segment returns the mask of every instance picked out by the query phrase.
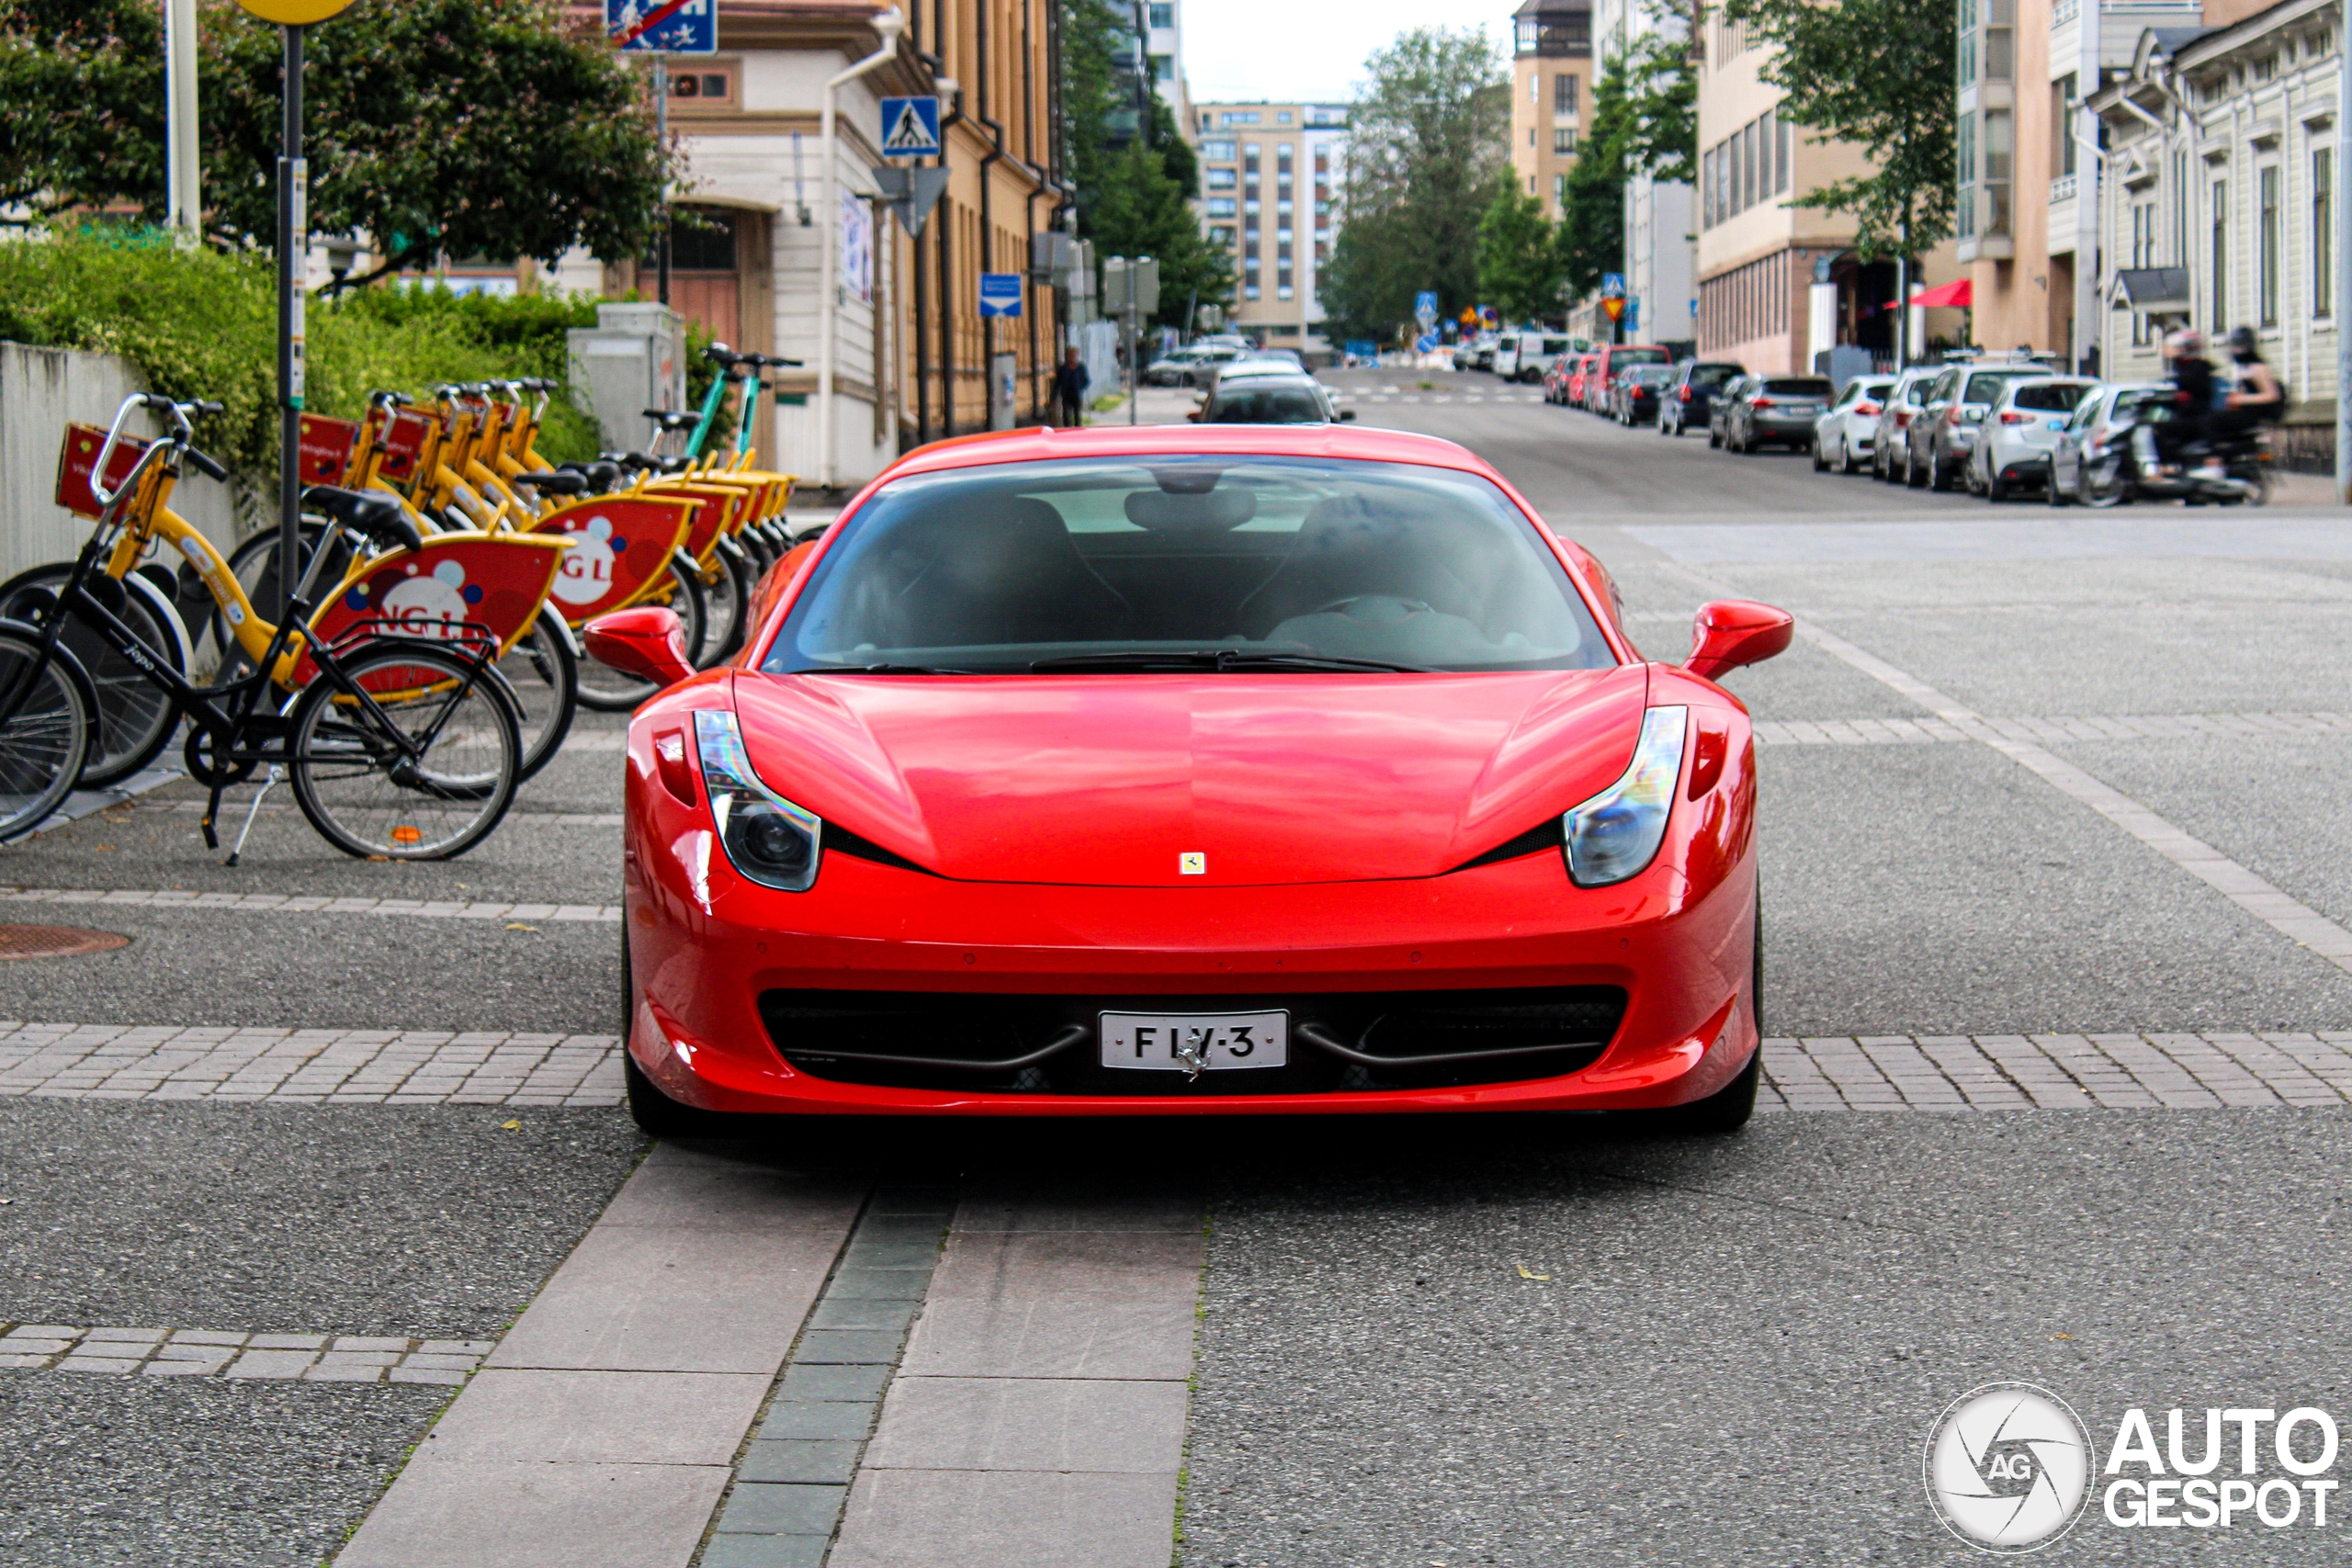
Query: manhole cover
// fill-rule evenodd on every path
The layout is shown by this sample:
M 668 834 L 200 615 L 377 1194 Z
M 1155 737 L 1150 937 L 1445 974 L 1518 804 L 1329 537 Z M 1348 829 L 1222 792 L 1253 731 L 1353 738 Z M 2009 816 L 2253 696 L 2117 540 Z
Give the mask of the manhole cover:
M 0 924 L 0 961 L 78 955 L 118 949 L 128 944 L 130 939 L 124 935 L 89 929 L 60 926 Z

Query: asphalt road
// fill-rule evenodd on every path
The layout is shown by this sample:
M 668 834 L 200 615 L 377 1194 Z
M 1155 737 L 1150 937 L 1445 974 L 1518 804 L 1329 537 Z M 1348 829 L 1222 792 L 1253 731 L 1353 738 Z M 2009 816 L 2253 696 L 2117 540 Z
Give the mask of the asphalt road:
M 2342 1386 L 2341 1111 L 1777 1115 L 1722 1145 L 1641 1141 L 1584 1121 L 1428 1122 L 828 1139 L 770 1156 L 911 1175 L 1147 1168 L 1210 1198 L 1212 1219 L 1178 1562 L 1198 1565 L 1907 1562 L 1962 1560 L 1919 1495 L 1919 1450 L 1930 1418 L 1958 1393 L 1996 1377 L 2048 1382 L 2106 1433 L 2125 1405 L 2319 1404 L 2352 1414 Z M 1641 645 L 1677 658 L 1696 605 L 1723 592 L 1768 600 L 1986 718 L 2342 711 L 2352 547 L 2277 514 L 2057 513 L 1815 475 L 1803 457 L 1735 457 L 1519 399 L 1485 376 L 1334 375 L 1363 422 L 1466 441 L 1616 574 Z M 283 1107 L 12 1100 L 0 1111 L 0 1319 L 298 1333 L 495 1337 L 573 1244 L 644 1148 L 617 1110 Z M 1769 1027 L 1778 1034 L 2352 1028 L 2352 979 L 1988 745 L 1766 746 L 1762 751 Z M 442 1388 L 90 1377 L 0 1371 L 0 1561 L 34 1567 L 320 1562 L 354 1526 L 447 1399 Z M 110 1023 L 609 1032 L 615 988 L 613 925 L 0 904 L 0 919 L 76 919 L 131 936 L 117 953 L 0 972 L 0 1016 Z M 290 809 L 265 813 L 244 866 L 226 871 L 201 849 L 187 785 L 0 853 L 0 885 L 605 904 L 617 897 L 616 721 L 582 717 L 583 744 L 524 791 L 513 819 L 474 855 L 442 867 L 355 863 L 325 848 Z M 2352 735 L 2053 743 L 2052 750 L 2324 915 L 2352 921 L 2341 779 Z M 1926 702 L 1809 643 L 1728 682 L 1765 721 L 1918 717 Z M 2327 1533 L 2085 1530 L 2042 1561 L 2312 1561 Z

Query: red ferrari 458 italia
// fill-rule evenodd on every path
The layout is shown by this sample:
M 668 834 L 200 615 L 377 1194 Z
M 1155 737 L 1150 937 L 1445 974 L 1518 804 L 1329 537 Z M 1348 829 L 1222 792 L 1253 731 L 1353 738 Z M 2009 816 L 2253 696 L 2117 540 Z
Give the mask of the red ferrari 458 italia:
M 634 716 L 627 752 L 624 979 L 631 1106 L 650 1132 L 691 1132 L 711 1112 L 1057 1115 L 1640 1109 L 1698 1130 L 1738 1127 L 1752 1110 L 1758 1071 L 1756 784 L 1747 711 L 1709 678 L 1787 647 L 1790 617 L 1745 601 L 1708 604 L 1681 667 L 1645 660 L 1624 636 L 1606 570 L 1545 525 L 1487 463 L 1448 441 L 1366 428 L 1190 426 L 1019 432 L 931 445 L 893 465 L 772 583 L 756 631 L 733 666 L 691 674 L 666 609 L 628 610 L 591 626 L 590 648 L 606 661 L 672 683 Z

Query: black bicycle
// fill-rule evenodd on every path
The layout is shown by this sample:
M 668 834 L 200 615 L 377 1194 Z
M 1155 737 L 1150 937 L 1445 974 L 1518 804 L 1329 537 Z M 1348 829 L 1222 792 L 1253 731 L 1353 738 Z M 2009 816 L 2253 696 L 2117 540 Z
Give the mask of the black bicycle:
M 99 740 L 100 711 L 91 679 L 62 637 L 69 623 L 93 633 L 164 692 L 190 724 L 183 756 L 189 773 L 211 791 L 202 825 L 208 847 L 219 847 L 216 820 L 224 790 L 268 768 L 263 793 L 284 777 L 305 816 L 326 840 L 352 856 L 405 860 L 450 858 L 470 849 L 497 826 L 515 794 L 523 758 L 516 705 L 494 671 L 496 638 L 420 639 L 390 622 L 364 620 L 330 644 L 307 637 L 319 581 L 342 534 L 414 550 L 422 541 L 395 497 L 317 485 L 304 491 L 303 503 L 323 518 L 325 547 L 313 551 L 284 620 L 266 627 L 210 545 L 160 505 L 185 463 L 220 479 L 226 469 L 193 446 L 190 416 L 220 412 L 220 405 L 144 395 L 126 400 L 110 430 L 91 480 L 104 509 L 62 589 L 20 592 L 0 625 L 0 842 L 35 829 L 64 801 Z M 122 592 L 106 563 L 164 525 L 239 623 L 253 622 L 257 658 L 215 685 L 194 684 L 108 602 Z M 134 407 L 162 412 L 171 425 L 111 491 L 100 480 Z M 228 863 L 234 865 L 254 815 L 250 809 Z M 278 688 L 305 674 L 300 687 L 281 700 Z

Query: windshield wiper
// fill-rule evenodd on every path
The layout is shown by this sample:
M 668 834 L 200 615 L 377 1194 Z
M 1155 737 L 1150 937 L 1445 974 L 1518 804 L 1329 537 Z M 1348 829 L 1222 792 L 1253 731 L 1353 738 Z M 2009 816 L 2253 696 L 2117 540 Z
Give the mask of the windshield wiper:
M 841 673 L 909 674 L 913 675 L 954 675 L 981 673 L 978 671 L 913 664 L 882 662 L 863 664 L 841 664 L 801 668 L 787 671 L 794 674 Z
M 1251 652 L 1227 649 L 1187 650 L 1133 650 L 1052 657 L 1030 662 L 1032 672 L 1066 672 L 1173 670 L 1237 671 L 1280 670 L 1442 673 L 1430 667 L 1380 660 L 1299 653 Z

